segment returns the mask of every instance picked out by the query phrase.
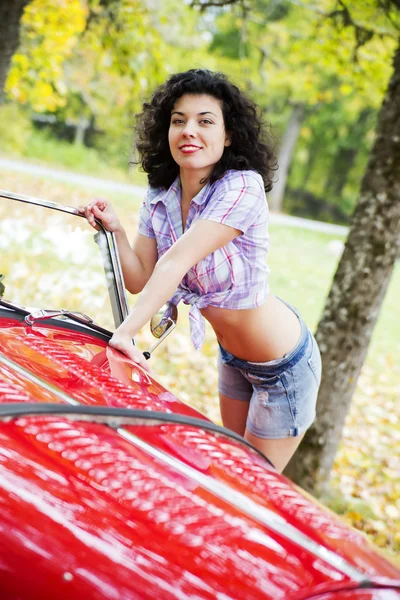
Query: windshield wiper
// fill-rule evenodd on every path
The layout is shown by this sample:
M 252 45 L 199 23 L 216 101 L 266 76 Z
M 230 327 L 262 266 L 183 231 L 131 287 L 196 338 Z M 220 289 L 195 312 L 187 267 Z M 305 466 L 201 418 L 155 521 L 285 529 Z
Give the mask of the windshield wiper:
M 25 322 L 30 325 L 34 325 L 39 321 L 60 317 L 64 317 L 105 335 L 111 338 L 112 336 L 112 332 L 94 323 L 92 319 L 86 314 L 76 311 L 70 311 L 66 309 L 48 310 L 38 309 L 26 314 L 25 318 Z
M 23 316 L 26 323 L 32 326 L 39 321 L 60 317 L 64 317 L 71 320 L 92 330 L 100 333 L 109 338 L 112 338 L 112 332 L 94 323 L 92 319 L 83 313 L 71 311 L 65 309 L 53 310 L 44 310 L 40 309 L 32 311 L 28 311 L 15 304 L 0 299 L 0 305 L 15 312 L 16 313 Z

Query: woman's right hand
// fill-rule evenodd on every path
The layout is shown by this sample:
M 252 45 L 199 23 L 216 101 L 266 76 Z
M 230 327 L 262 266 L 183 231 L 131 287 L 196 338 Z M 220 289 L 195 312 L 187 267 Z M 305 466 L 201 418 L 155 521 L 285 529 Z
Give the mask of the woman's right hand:
M 119 219 L 109 201 L 102 199 L 95 199 L 97 198 L 91 200 L 87 206 L 79 206 L 78 210 L 80 214 L 84 214 L 91 226 L 97 230 L 99 230 L 99 226 L 95 223 L 95 218 L 101 222 L 105 229 L 111 232 L 115 232 L 122 229 Z

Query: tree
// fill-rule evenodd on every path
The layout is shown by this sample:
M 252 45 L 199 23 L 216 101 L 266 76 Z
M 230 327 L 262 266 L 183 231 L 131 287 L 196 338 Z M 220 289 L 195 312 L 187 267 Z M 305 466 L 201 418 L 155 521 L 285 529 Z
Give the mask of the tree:
M 12 57 L 18 46 L 19 41 L 20 23 L 25 6 L 32 0 L 3 0 L 0 4 L 0 104 L 3 99 L 3 92 Z
M 317 418 L 286 470 L 286 474 L 303 487 L 316 494 L 320 494 L 325 491 L 359 374 L 366 356 L 373 330 L 385 295 L 395 262 L 400 253 L 400 36 L 393 60 L 393 72 L 380 112 L 376 133 L 376 137 L 362 182 L 359 198 L 344 251 L 336 272 L 316 334 L 316 338 L 320 346 L 323 366 L 323 376 L 317 404 Z
M 283 135 L 279 150 L 278 161 L 280 175 L 278 180 L 274 185 L 273 189 L 270 194 L 269 203 L 271 210 L 280 211 L 282 207 L 283 200 L 286 187 L 286 183 L 293 152 L 306 111 L 304 104 L 295 104 L 292 111 L 291 115 Z
M 350 31 L 336 29 L 325 15 L 286 0 L 277 3 L 271 0 L 245 0 L 236 7 L 227 7 L 223 10 L 213 7 L 213 13 L 217 12 L 210 49 L 216 56 L 220 55 L 233 59 L 242 66 L 243 73 L 239 78 L 240 84 L 251 93 L 277 128 L 281 128 L 277 180 L 269 196 L 270 208 L 280 211 L 293 152 L 307 124 L 309 117 L 318 113 L 326 106 L 331 106 L 331 115 L 337 108 L 351 104 L 358 107 L 359 113 L 364 109 L 377 110 L 382 100 L 383 93 L 390 75 L 390 57 L 393 50 L 390 43 L 384 44 L 371 38 L 367 47 L 359 48 L 357 64 L 352 59 L 354 52 L 354 41 Z M 327 6 L 333 0 L 325 0 L 320 7 Z
M 138 0 L 32 0 L 21 19 L 21 43 L 13 58 L 5 88 L 9 99 L 27 107 L 37 113 L 55 113 L 58 121 L 76 124 L 76 139 L 79 143 L 88 124 L 104 134 L 92 138 L 108 155 L 112 144 L 114 154 L 128 158 L 128 149 L 131 144 L 132 117 L 153 87 L 165 79 L 166 75 L 180 63 L 187 68 L 192 60 L 204 61 L 201 52 L 207 45 L 207 40 L 196 39 L 195 32 L 200 16 L 178 0 L 154 0 L 150 3 Z M 176 19 L 172 24 L 168 17 L 172 12 Z
M 362 182 L 359 198 L 342 258 L 339 263 L 316 335 L 321 351 L 323 367 L 323 376 L 317 406 L 317 418 L 287 468 L 285 473 L 303 487 L 316 494 L 322 493 L 326 488 L 346 417 L 361 368 L 366 356 L 373 329 L 400 249 L 400 40 L 398 36 L 400 0 L 373 0 L 352 2 L 350 10 L 345 0 L 337 0 L 335 10 L 325 12 L 325 19 L 333 19 L 337 29 L 353 31 L 355 40 L 353 57 L 357 60 L 357 51 L 377 34 L 383 36 L 397 32 L 397 46 L 393 60 L 393 73 L 382 104 L 376 132 L 376 138 Z M 204 9 L 209 4 L 222 6 L 225 0 L 193 0 Z M 321 5 L 326 9 L 328 1 Z
M 67 91 L 63 69 L 63 65 L 67 58 L 73 54 L 80 35 L 84 30 L 86 22 L 87 12 L 80 0 L 60 0 L 56 3 L 45 0 L 32 0 L 26 7 L 20 23 L 21 27 L 21 44 L 14 56 L 5 87 L 8 97 L 22 104 L 29 104 L 36 112 L 53 111 L 65 104 L 65 98 Z

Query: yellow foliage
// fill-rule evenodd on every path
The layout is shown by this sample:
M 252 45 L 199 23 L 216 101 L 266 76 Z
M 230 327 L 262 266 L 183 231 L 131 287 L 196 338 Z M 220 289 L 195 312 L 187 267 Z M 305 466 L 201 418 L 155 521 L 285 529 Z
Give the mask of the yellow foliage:
M 22 44 L 20 50 L 14 55 L 6 86 L 6 91 L 11 98 L 21 103 L 30 103 L 34 110 L 41 111 L 54 111 L 65 102 L 63 96 L 66 88 L 59 81 L 63 75 L 62 66 L 64 62 L 71 54 L 76 44 L 79 34 L 83 31 L 86 21 L 86 10 L 79 0 L 59 0 L 55 3 L 48 0 L 35 0 L 26 7 L 22 20 Z M 55 81 L 59 82 L 56 90 L 54 86 Z
M 348 84 L 342 84 L 339 89 L 342 94 L 342 95 L 346 96 L 352 93 L 353 89 L 353 87 Z
M 153 23 L 154 17 L 144 3 L 138 0 L 121 0 L 111 5 L 112 15 L 97 1 L 91 1 L 91 18 L 89 22 L 86 4 L 80 0 L 33 0 L 24 13 L 22 24 L 21 47 L 14 57 L 6 86 L 9 97 L 21 103 L 28 103 L 37 112 L 54 111 L 68 104 L 67 109 L 68 116 L 81 115 L 88 106 L 90 114 L 107 116 L 106 123 L 99 123 L 106 130 L 112 105 L 112 119 L 118 119 L 118 110 L 127 114 L 138 109 L 142 96 L 147 94 L 156 81 L 164 78 L 163 58 L 166 54 L 164 41 Z M 71 93 L 74 98 L 71 103 Z

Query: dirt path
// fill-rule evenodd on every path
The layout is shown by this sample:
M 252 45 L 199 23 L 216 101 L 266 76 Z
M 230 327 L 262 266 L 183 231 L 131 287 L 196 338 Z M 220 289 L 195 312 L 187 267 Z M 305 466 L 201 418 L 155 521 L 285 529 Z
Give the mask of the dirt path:
M 125 193 L 129 193 L 138 196 L 143 197 L 145 192 L 145 188 L 140 186 L 92 176 L 46 166 L 37 165 L 32 163 L 14 159 L 0 158 L 0 170 L 3 168 L 8 170 L 36 175 L 42 177 L 50 177 L 57 180 L 80 185 L 98 190 L 111 191 Z M 347 235 L 348 231 L 347 227 L 276 213 L 271 213 L 271 222 L 288 226 L 304 229 L 314 230 L 327 233 L 335 233 L 341 236 Z

